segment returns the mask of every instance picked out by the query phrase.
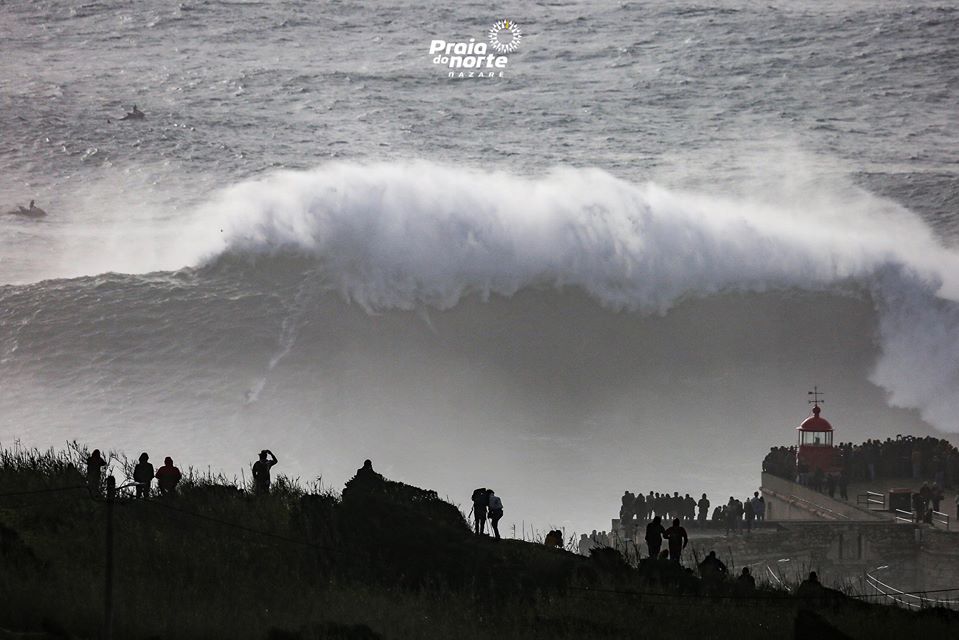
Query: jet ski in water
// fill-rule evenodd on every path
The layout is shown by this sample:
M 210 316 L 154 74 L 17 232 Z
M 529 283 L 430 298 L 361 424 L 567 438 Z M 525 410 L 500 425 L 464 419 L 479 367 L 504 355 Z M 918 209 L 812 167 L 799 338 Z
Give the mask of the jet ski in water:
M 131 112 L 127 112 L 120 120 L 139 120 L 145 118 L 145 114 L 141 111 L 140 111 L 136 105 L 134 105 Z
M 47 216 L 46 211 L 36 206 L 32 199 L 28 207 L 18 206 L 18 209 L 7 212 L 12 215 L 16 215 L 24 217 L 38 218 Z

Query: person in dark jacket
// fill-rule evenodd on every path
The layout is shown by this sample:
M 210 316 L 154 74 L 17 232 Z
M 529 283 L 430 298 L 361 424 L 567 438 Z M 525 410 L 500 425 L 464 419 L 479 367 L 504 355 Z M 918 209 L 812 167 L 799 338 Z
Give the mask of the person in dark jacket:
M 87 483 L 90 490 L 94 495 L 98 496 L 102 494 L 101 486 L 102 480 L 102 469 L 108 464 L 102 457 L 99 449 L 95 449 L 87 460 Z
M 740 596 L 750 596 L 755 590 L 756 584 L 755 579 L 751 574 L 749 567 L 744 567 L 740 575 L 736 581 L 736 593 Z
M 476 535 L 485 534 L 485 530 L 489 504 L 489 495 L 485 487 L 476 489 L 472 494 L 471 498 L 473 505 L 474 528 Z
M 700 576 L 708 587 L 713 587 L 724 581 L 728 573 L 728 568 L 716 555 L 715 551 L 712 549 L 699 565 L 699 570 Z
M 650 558 L 654 559 L 658 558 L 662 544 L 663 536 L 667 533 L 661 523 L 661 517 L 657 514 L 652 521 L 646 526 L 645 539 L 648 549 Z
M 707 497 L 707 494 L 703 493 L 701 498 L 698 502 L 698 519 L 700 523 L 706 522 L 709 514 L 710 502 Z
M 561 530 L 551 530 L 544 539 L 545 546 L 549 547 L 553 547 L 561 549 L 563 548 L 563 535 Z
M 503 516 L 504 511 L 502 501 L 491 488 L 487 490 L 488 498 L 488 512 L 490 523 L 496 539 L 500 539 L 501 537 L 498 528 L 498 522 Z
M 176 496 L 176 487 L 182 478 L 182 474 L 178 468 L 174 466 L 172 458 L 168 456 L 164 460 L 164 464 L 155 474 L 161 496 Z
M 259 459 L 253 464 L 252 471 L 254 483 L 254 490 L 257 495 L 264 495 L 269 493 L 271 484 L 270 469 L 279 462 L 276 457 L 270 450 L 262 450 L 259 455 Z
M 646 504 L 646 500 L 643 494 L 641 492 L 636 495 L 634 502 L 634 513 L 637 519 L 642 520 L 646 519 L 647 508 Z
M 136 484 L 136 498 L 149 498 L 151 489 L 151 484 L 154 477 L 154 467 L 149 461 L 149 455 L 145 451 L 139 458 L 139 462 L 135 467 L 133 475 L 133 479 Z
M 676 563 L 680 563 L 681 556 L 682 552 L 688 544 L 688 538 L 687 531 L 680 525 L 680 521 L 677 517 L 670 528 L 666 530 L 664 536 L 668 541 L 669 559 Z

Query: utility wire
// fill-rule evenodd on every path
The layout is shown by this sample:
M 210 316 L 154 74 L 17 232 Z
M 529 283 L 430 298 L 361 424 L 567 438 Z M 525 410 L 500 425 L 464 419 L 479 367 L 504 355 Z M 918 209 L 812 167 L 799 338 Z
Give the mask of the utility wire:
M 89 485 L 76 485 L 78 486 L 73 486 L 41 489 L 15 492 L 0 493 L 0 498 L 42 494 L 75 490 L 84 489 L 89 490 Z

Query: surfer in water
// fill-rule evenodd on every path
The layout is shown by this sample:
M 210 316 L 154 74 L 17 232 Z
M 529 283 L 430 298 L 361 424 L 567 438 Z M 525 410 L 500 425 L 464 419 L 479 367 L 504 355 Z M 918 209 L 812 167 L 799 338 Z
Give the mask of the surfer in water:
M 46 215 L 46 211 L 36 206 L 34 200 L 30 200 L 29 207 L 25 207 L 19 204 L 17 210 L 10 211 L 9 213 L 13 215 L 18 215 L 26 217 L 42 217 Z
M 126 113 L 120 120 L 136 120 L 145 118 L 145 114 L 139 110 L 137 105 L 133 105 L 132 111 Z

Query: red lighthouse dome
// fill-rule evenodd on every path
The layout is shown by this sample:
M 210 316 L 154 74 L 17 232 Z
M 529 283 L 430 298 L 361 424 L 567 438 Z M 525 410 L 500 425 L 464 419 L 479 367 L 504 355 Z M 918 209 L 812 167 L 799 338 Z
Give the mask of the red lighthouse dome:
M 825 473 L 837 472 L 839 468 L 837 452 L 833 447 L 833 427 L 828 421 L 820 416 L 821 410 L 818 397 L 819 393 L 817 388 L 812 415 L 806 418 L 796 429 L 798 433 L 797 467 L 800 473 L 813 473 L 818 469 Z
M 820 417 L 821 409 L 818 404 L 813 407 L 813 415 L 806 418 L 797 429 L 799 431 L 819 433 L 828 432 L 832 433 L 833 429 L 830 423 L 825 419 Z M 830 442 L 831 445 L 831 437 Z

